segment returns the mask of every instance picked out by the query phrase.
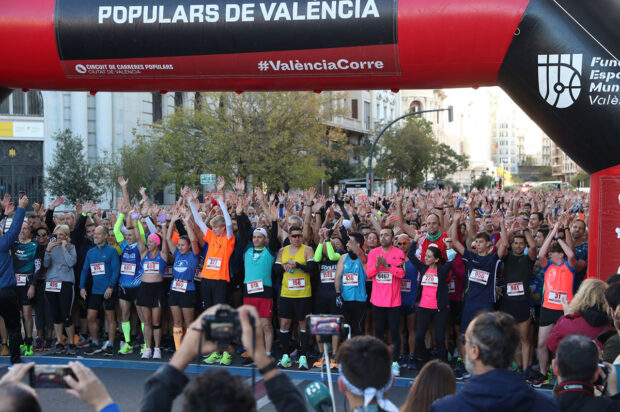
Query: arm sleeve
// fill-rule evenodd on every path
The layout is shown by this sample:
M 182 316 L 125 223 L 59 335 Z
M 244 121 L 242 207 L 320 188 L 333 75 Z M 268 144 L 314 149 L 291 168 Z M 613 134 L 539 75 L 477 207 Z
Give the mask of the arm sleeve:
M 189 201 L 191 202 L 188 202 L 195 222 L 198 226 L 203 234 L 203 235 L 206 234 L 208 229 L 206 225 L 203 221 L 195 206 L 193 201 Z
M 166 363 L 158 369 L 154 374 L 149 377 L 145 383 L 145 389 L 143 397 L 140 403 L 139 412 L 145 412 L 158 411 L 167 412 L 172 410 L 172 405 L 174 400 L 183 390 L 189 380 L 183 373 Z
M 272 221 L 271 232 L 270 230 L 269 248 L 274 254 L 276 256 L 280 247 L 278 237 L 278 225 L 277 221 Z
M 81 272 L 80 278 L 80 282 L 79 286 L 81 290 L 85 288 L 87 278 L 90 270 L 89 253 L 87 253 L 85 259 Z
M 428 266 L 419 260 L 417 256 L 416 255 L 417 246 L 417 242 L 412 242 L 408 251 L 407 256 L 412 263 L 416 268 L 419 273 L 424 274 L 428 268 Z
M 222 202 L 217 202 L 220 207 L 222 211 L 226 224 L 227 237 L 230 239 L 233 236 L 232 221 L 228 212 L 226 205 Z
M 335 252 L 331 243 L 332 242 L 326 242 L 327 255 L 328 255 L 329 260 L 336 261 L 338 261 L 339 260 L 341 256 L 340 254 Z
M 0 251 L 4 252 L 8 252 L 10 248 L 18 238 L 23 222 L 25 214 L 25 208 L 18 207 L 10 227 L 6 234 L 0 238 Z
M 322 252 L 323 248 L 323 243 L 319 243 L 315 252 L 314 257 L 314 261 L 317 262 L 321 262 L 323 256 Z
M 140 221 L 141 220 L 137 220 L 136 222 L 139 230 L 140 235 L 144 243 L 146 244 L 146 240 L 145 233 L 144 229 Z
M 156 227 L 153 222 L 149 216 L 145 216 L 145 220 L 150 234 L 155 234 L 158 232 Z
M 45 223 L 51 234 L 54 230 L 56 225 L 53 218 L 54 214 L 54 210 L 51 209 L 47 209 L 45 217 Z
M 52 260 L 51 253 L 46 250 L 45 249 L 44 256 L 43 265 L 47 268 L 49 268 L 51 266 Z
M 99 412 L 122 412 L 122 411 L 118 405 L 114 402 L 111 403 L 100 410 Z
M 117 243 L 122 243 L 125 239 L 122 233 L 121 232 L 121 226 L 125 215 L 123 213 L 119 213 L 113 229 L 113 232 L 115 236 Z
M 376 262 L 376 254 L 371 251 L 370 251 L 368 255 L 367 263 L 366 268 L 366 273 L 368 278 L 371 278 L 377 275 L 377 269 L 375 268 Z
M 311 275 L 318 275 L 318 271 L 319 267 L 317 263 L 313 260 L 309 260 L 305 265 L 297 263 L 296 266 L 305 272 Z
M 298 412 L 306 410 L 306 405 L 304 397 L 294 385 L 290 378 L 286 374 L 280 373 L 274 377 L 265 381 L 265 385 L 268 396 L 275 406 L 276 411 L 281 412 Z
M 244 250 L 248 244 L 250 240 L 249 239 L 249 232 L 251 227 L 251 223 L 247 215 L 243 212 L 237 216 L 238 234 L 238 240 L 236 245 L 238 245 L 240 250 Z
M 71 234 L 71 241 L 76 247 L 83 242 L 87 217 L 83 215 L 80 215 L 75 225 L 74 231 Z
M 67 248 L 63 253 L 64 258 L 67 265 L 67 266 L 71 267 L 75 266 L 75 265 L 77 261 L 76 249 L 74 245 L 72 245 L 72 247 Z
M 109 287 L 114 287 L 117 283 L 120 276 L 120 258 L 117 256 L 112 256 L 112 260 L 111 265 L 112 270 L 111 279 Z

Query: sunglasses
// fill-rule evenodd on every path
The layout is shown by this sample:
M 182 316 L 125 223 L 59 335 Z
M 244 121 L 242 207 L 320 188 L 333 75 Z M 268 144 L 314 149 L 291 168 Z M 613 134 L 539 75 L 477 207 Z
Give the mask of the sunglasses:
M 303 236 L 300 234 L 296 234 L 294 235 L 290 235 L 291 238 L 300 238 Z
M 47 236 L 47 233 L 37 233 L 36 236 L 38 237 L 42 237 Z
M 363 237 L 364 236 L 366 236 L 370 233 L 368 232 L 362 232 Z
M 402 246 L 407 245 L 410 243 L 408 242 L 397 242 L 397 246 Z

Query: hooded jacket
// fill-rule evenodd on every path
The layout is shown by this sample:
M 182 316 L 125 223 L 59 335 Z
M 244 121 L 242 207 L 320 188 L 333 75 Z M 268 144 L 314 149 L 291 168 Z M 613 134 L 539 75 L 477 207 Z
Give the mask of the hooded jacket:
M 587 308 L 586 310 L 568 315 L 564 315 L 560 317 L 553 328 L 546 342 L 548 349 L 555 353 L 558 346 L 564 337 L 573 334 L 580 334 L 585 335 L 595 340 L 600 349 L 603 349 L 603 344 L 596 339 L 603 329 L 610 324 L 609 320 L 606 314 L 601 312 L 595 308 Z
M 549 396 L 535 390 L 525 383 L 523 379 L 513 372 L 505 370 L 496 369 L 486 373 L 474 376 L 466 382 L 462 390 L 456 394 L 436 400 L 431 407 L 431 412 L 447 412 L 451 411 L 468 412 L 482 411 L 487 412 L 559 412 L 560 408 L 555 400 Z

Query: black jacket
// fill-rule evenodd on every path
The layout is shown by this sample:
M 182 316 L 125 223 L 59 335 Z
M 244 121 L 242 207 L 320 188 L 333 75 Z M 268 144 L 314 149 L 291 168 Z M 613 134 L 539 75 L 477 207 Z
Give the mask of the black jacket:
M 154 412 L 152 411 L 164 412 L 171 411 L 174 400 L 183 390 L 189 381 L 185 374 L 166 363 L 158 369 L 155 373 L 148 378 L 145 384 L 145 392 L 140 404 L 139 412 Z M 269 398 L 273 403 L 277 412 L 298 412 L 305 411 L 306 409 L 304 396 L 298 391 L 289 377 L 283 374 L 279 374 L 273 378 L 265 381 L 265 387 Z
M 448 262 L 437 267 L 438 283 L 436 299 L 437 299 L 438 310 L 446 310 L 449 306 L 449 277 L 452 266 L 452 262 Z M 429 267 L 418 259 L 415 253 L 417 249 L 417 243 L 413 242 L 410 247 L 407 256 L 416 268 L 418 272 L 417 289 L 415 302 L 417 307 L 419 305 L 422 294 L 423 285 L 422 284 L 422 280 Z
M 556 395 L 556 399 L 560 406 L 562 412 L 615 412 L 620 411 L 620 398 L 618 394 L 612 398 L 606 397 L 594 397 L 590 391 L 579 390 L 579 383 L 576 383 L 576 385 L 568 390 L 561 391 Z M 571 385 L 568 381 L 565 383 Z M 586 384 L 585 387 L 591 386 Z

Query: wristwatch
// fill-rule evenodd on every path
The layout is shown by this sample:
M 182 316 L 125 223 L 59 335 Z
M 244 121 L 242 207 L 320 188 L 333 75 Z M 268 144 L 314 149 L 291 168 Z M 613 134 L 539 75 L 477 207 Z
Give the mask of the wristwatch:
M 269 364 L 262 368 L 258 369 L 258 370 L 261 375 L 263 375 L 275 369 L 277 369 L 277 363 L 275 359 L 271 358 L 271 362 Z

